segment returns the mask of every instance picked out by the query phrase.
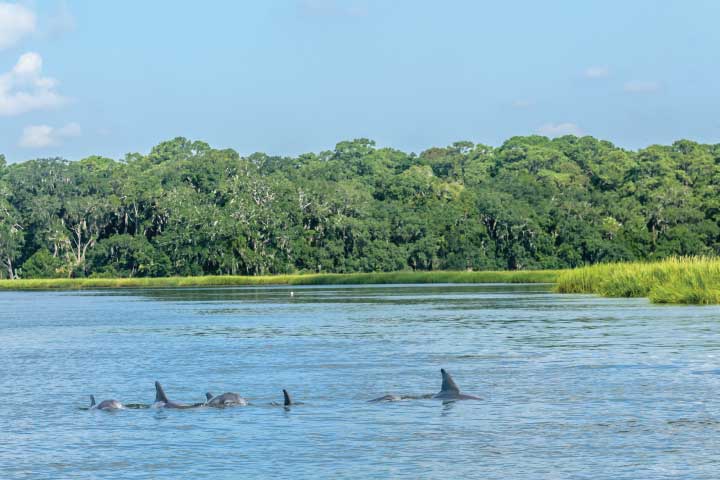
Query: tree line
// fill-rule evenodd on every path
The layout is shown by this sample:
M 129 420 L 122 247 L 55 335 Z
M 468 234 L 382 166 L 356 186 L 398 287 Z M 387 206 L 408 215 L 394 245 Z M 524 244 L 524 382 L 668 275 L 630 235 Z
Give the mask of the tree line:
M 203 142 L 177 138 L 157 145 L 146 155 L 133 153 L 118 161 L 95 155 L 73 163 L 56 157 L 8 164 L 0 154 L 0 278 L 81 277 L 118 277 L 223 274 L 257 275 L 296 272 L 356 272 L 410 270 L 460 270 L 564 268 L 607 261 L 657 259 L 675 255 L 717 254 L 720 243 L 720 146 L 681 140 L 669 146 L 654 145 L 634 152 L 594 138 L 525 136 L 511 138 L 498 148 L 464 141 L 414 154 L 377 146 L 368 138 L 339 142 L 333 150 L 288 157 L 255 153 L 245 157 L 230 149 L 218 150 Z

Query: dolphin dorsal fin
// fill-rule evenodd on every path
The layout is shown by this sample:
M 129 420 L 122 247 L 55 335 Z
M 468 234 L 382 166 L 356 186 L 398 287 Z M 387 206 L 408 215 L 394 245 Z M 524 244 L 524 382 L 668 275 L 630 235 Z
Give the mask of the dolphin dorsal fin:
M 292 405 L 292 400 L 287 390 L 283 389 L 284 401 L 284 406 L 288 406 Z
M 444 368 L 441 368 L 442 379 L 441 392 L 453 393 L 458 394 L 460 393 L 460 389 L 451 376 Z
M 208 401 L 212 399 L 213 397 L 213 396 L 210 392 L 206 392 L 205 397 L 206 395 L 206 400 Z
M 90 395 L 90 407 L 92 407 L 96 405 L 96 401 L 94 395 Z
M 169 401 L 162 387 L 158 381 L 155 382 L 156 393 L 155 402 L 161 402 L 168 403 Z

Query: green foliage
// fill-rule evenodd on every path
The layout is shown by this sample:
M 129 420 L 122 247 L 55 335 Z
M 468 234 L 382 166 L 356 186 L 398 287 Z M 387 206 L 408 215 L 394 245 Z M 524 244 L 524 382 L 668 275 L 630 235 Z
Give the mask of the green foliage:
M 37 264 L 24 268 L 36 252 L 46 249 L 60 263 L 62 273 L 72 277 L 130 276 L 272 275 L 294 273 L 342 273 L 407 271 L 564 269 L 597 263 L 661 259 L 676 255 L 712 255 L 720 249 L 720 147 L 681 140 L 669 146 L 652 146 L 633 153 L 591 137 L 513 137 L 497 148 L 464 141 L 414 154 L 379 146 L 366 138 L 339 142 L 333 150 L 284 158 L 256 152 L 244 158 L 232 150 L 215 150 L 205 143 L 180 137 L 159 144 L 146 155 L 129 153 L 121 162 L 95 155 L 74 163 L 59 159 L 40 159 L 9 165 L 0 162 L 0 277 L 38 274 Z
M 159 252 L 145 237 L 123 234 L 112 236 L 99 242 L 95 249 L 93 249 L 88 259 L 89 267 L 93 277 L 159 277 L 166 276 L 170 270 L 170 260 L 163 252 Z
M 32 255 L 23 263 L 21 271 L 21 277 L 29 279 L 48 278 L 58 278 L 67 276 L 63 270 L 64 262 L 60 259 L 54 256 L 45 248 L 41 248 Z
M 5 278 L 14 279 L 17 275 L 17 260 L 20 256 L 24 242 L 24 234 L 19 213 L 7 199 L 8 193 L 7 187 L 0 182 L 0 279 Z

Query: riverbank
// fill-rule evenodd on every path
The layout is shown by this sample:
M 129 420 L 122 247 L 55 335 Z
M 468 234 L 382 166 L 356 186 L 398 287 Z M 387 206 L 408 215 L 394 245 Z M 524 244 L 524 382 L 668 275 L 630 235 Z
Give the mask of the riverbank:
M 678 257 L 655 262 L 611 263 L 565 270 L 505 271 L 454 271 L 366 273 L 336 274 L 303 274 L 256 276 L 198 276 L 194 277 L 39 279 L 0 280 L 0 290 L 69 290 L 115 288 L 154 288 L 230 286 L 387 284 L 473 283 L 556 283 L 555 291 L 559 293 L 573 293 L 596 294 L 608 297 L 648 297 L 652 303 L 681 304 L 720 304 L 720 259 L 704 257 Z
M 652 303 L 669 304 L 720 304 L 720 259 L 705 257 L 678 257 L 655 262 L 643 262 L 602 264 L 562 271 L 557 278 L 556 291 L 560 293 L 589 293 L 612 297 L 648 297 Z
M 309 285 L 356 284 L 415 284 L 438 283 L 555 283 L 559 272 L 555 270 L 538 270 L 534 271 L 480 271 L 476 272 L 460 271 L 404 272 L 333 274 L 304 274 L 257 276 L 215 276 L 140 278 L 76 278 L 0 280 L 0 290 L 69 290 L 111 288 L 156 288 L 216 286 Z

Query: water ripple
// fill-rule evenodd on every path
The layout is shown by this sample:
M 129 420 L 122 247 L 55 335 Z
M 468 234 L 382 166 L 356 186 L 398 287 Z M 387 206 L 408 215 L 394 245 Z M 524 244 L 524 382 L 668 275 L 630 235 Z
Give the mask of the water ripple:
M 445 478 L 519 479 L 558 478 L 626 479 L 649 478 L 714 479 L 720 466 L 720 367 L 720 309 L 654 306 L 642 299 L 606 299 L 585 295 L 565 296 L 549 293 L 547 286 L 408 285 L 403 286 L 147 289 L 87 292 L 0 292 L 0 457 L 0 478 L 264 478 L 284 474 L 296 478 Z M 248 407 L 173 411 L 144 408 L 154 400 L 154 380 L 161 380 L 170 398 L 184 402 L 201 402 L 205 392 L 236 391 L 251 401 Z M 427 398 L 372 404 L 367 401 L 387 394 L 419 396 L 438 391 L 440 366 L 449 368 L 464 391 L 481 396 L 483 401 L 443 403 Z M 86 409 L 91 392 L 99 399 L 114 398 L 136 407 L 112 413 Z M 278 407 L 284 387 L 302 404 L 288 409 Z

